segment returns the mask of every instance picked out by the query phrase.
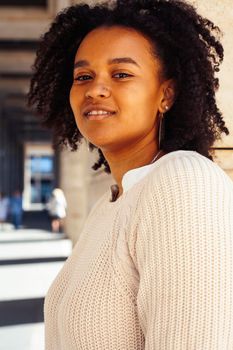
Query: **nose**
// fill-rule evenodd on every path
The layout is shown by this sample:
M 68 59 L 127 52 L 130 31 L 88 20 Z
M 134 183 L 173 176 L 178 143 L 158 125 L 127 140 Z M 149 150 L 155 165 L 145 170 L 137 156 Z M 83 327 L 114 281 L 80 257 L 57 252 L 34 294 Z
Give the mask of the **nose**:
M 86 90 L 85 97 L 88 98 L 94 99 L 97 98 L 107 98 L 111 96 L 111 91 L 109 87 L 104 84 L 103 84 L 97 83 L 99 84 L 93 84 L 91 87 L 90 85 L 87 91 Z

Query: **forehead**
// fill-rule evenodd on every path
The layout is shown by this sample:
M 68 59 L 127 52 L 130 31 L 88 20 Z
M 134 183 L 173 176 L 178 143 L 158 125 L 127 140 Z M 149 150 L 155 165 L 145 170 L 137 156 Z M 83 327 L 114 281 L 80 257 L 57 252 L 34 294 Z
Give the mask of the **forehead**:
M 129 56 L 137 61 L 139 64 L 144 62 L 148 63 L 150 60 L 152 65 L 155 60 L 153 53 L 152 45 L 148 39 L 144 37 L 141 33 L 133 29 L 117 26 L 112 27 L 101 27 L 96 29 L 92 31 L 84 38 L 79 47 L 76 54 L 76 59 L 84 59 L 93 60 L 99 58 L 108 60 L 112 58 L 119 57 Z

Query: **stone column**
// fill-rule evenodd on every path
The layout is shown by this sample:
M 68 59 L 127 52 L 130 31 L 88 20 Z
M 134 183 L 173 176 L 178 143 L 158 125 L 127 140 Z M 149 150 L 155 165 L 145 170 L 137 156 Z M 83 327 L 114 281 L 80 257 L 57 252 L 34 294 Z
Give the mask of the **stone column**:
M 71 5 L 72 3 L 72 1 L 70 0 L 56 0 L 56 11 L 55 13 L 59 12 L 65 8 Z
M 65 231 L 74 244 L 77 242 L 86 218 L 92 207 L 105 191 L 109 190 L 109 187 L 113 181 L 111 175 L 106 174 L 103 170 L 95 171 L 91 168 L 97 157 L 96 152 L 89 152 L 84 141 L 77 152 L 72 152 L 69 150 L 63 150 L 60 155 L 60 186 L 64 192 L 68 203 L 67 216 L 65 223 Z
M 88 198 L 87 194 L 88 188 L 89 176 L 86 171 L 87 167 L 87 149 L 83 144 L 77 152 L 72 152 L 69 150 L 63 150 L 60 155 L 60 186 L 65 194 L 68 205 L 67 212 L 67 216 L 65 222 L 65 230 L 67 234 L 74 244 L 77 240 L 80 232 L 83 225 L 83 222 L 87 215 L 88 202 Z
M 218 76 L 220 81 L 220 88 L 217 94 L 217 99 L 219 107 L 224 117 L 226 124 L 230 131 L 230 136 L 223 136 L 223 140 L 215 143 L 215 160 L 233 180 L 233 105 L 233 100 L 232 96 L 233 90 L 233 68 L 232 64 L 233 58 L 233 47 L 232 43 L 233 33 L 233 11 L 232 0 L 192 0 L 191 2 L 195 5 L 199 13 L 211 20 L 220 28 L 223 34 L 221 39 L 224 49 L 224 59 L 223 63 L 220 67 L 220 71 Z

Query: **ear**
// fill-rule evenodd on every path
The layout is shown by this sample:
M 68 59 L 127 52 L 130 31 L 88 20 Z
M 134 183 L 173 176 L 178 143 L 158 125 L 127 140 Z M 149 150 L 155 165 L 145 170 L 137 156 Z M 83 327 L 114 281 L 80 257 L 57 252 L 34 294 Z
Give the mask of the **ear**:
M 164 81 L 162 85 L 162 92 L 160 101 L 159 105 L 159 109 L 158 107 L 160 113 L 164 113 L 168 111 L 172 106 L 175 100 L 176 94 L 176 85 L 174 80 L 173 79 L 169 79 L 169 80 Z

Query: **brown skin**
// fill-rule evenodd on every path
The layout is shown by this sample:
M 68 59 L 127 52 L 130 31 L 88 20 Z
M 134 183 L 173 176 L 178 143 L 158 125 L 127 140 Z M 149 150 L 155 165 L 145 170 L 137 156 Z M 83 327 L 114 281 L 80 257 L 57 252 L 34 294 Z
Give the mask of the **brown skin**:
M 162 63 L 153 56 L 151 43 L 140 33 L 134 30 L 118 26 L 109 27 L 98 28 L 89 33 L 82 42 L 76 53 L 74 71 L 74 79 L 70 94 L 70 102 L 78 128 L 84 137 L 93 144 L 101 149 L 110 166 L 111 172 L 119 187 L 121 195 L 122 191 L 122 177 L 129 170 L 149 164 L 159 150 L 158 141 L 159 114 L 166 112 L 166 106 L 171 107 L 174 99 L 174 81 L 162 79 Z M 96 117 L 86 117 L 85 112 L 98 109 L 115 112 L 106 116 L 99 120 L 91 120 Z M 128 57 L 136 63 L 114 61 L 110 60 Z

